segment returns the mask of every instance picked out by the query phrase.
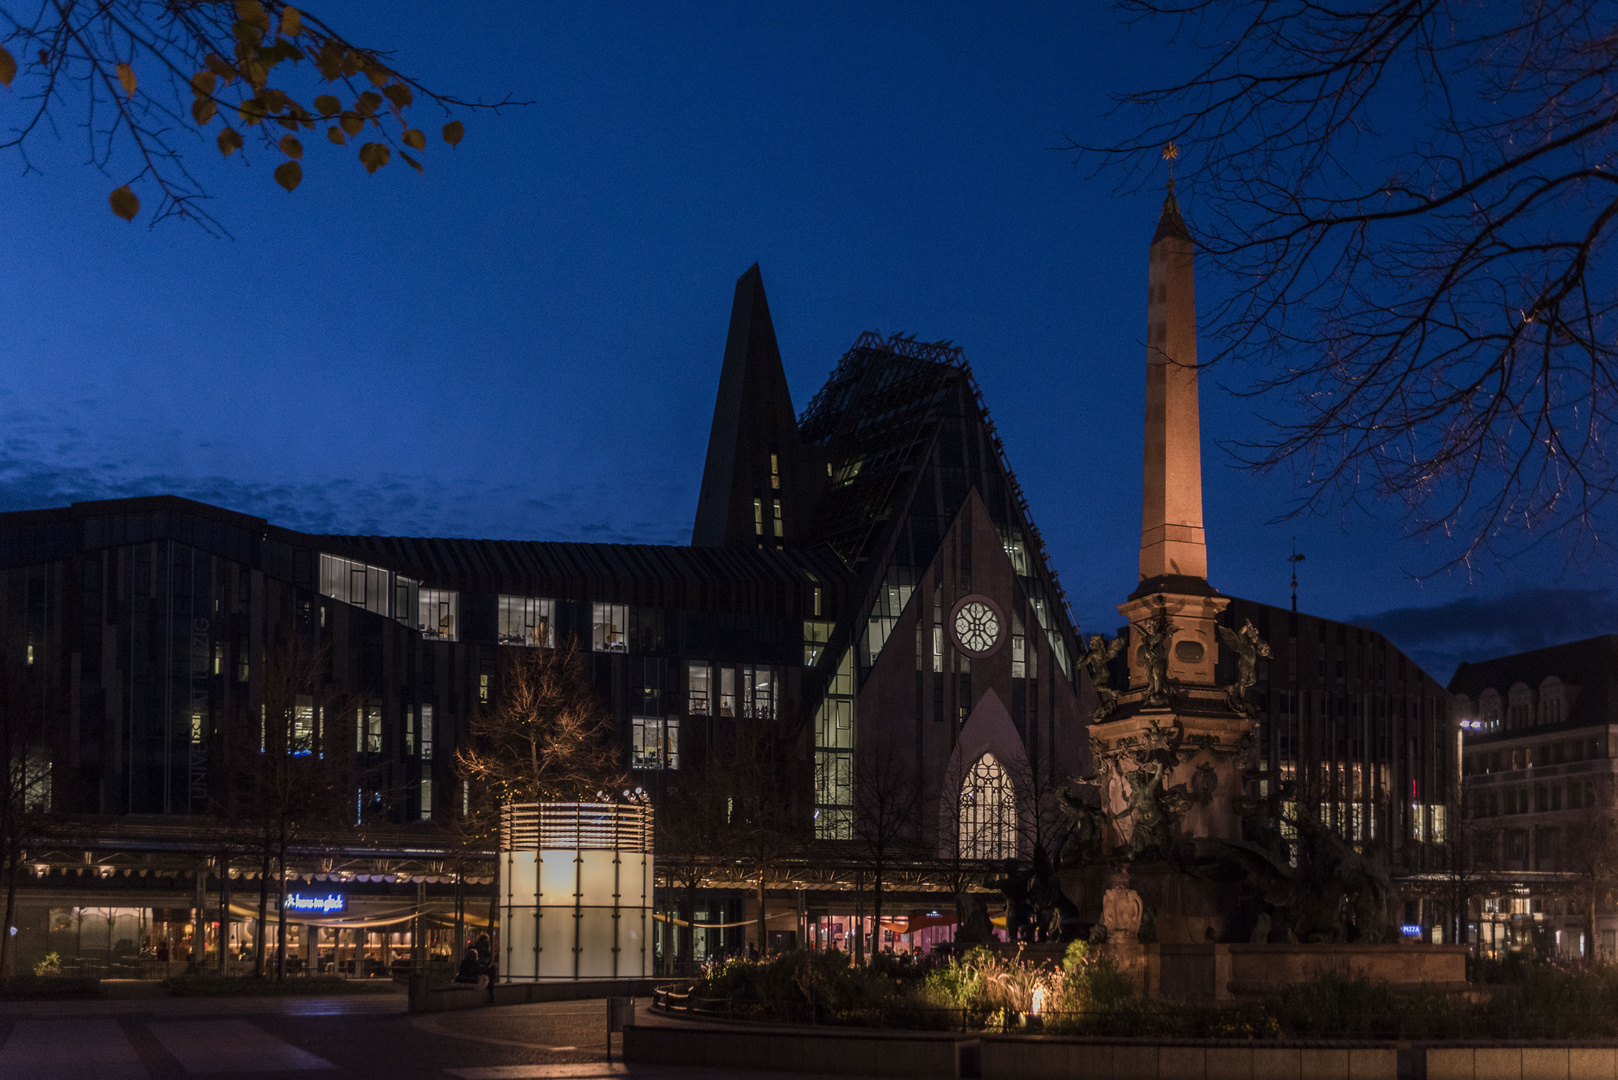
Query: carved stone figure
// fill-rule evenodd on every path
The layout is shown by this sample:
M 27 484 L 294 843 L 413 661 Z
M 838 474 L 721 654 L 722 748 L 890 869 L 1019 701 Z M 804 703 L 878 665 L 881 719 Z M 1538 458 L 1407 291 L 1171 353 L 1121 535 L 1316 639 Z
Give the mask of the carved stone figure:
M 1111 685 L 1110 662 L 1124 647 L 1125 641 L 1121 636 L 1108 643 L 1101 634 L 1092 634 L 1089 638 L 1089 647 L 1081 660 L 1090 677 L 1099 699 L 1098 707 L 1093 712 L 1092 719 L 1097 722 L 1104 721 L 1117 709 L 1118 693 Z
M 1163 804 L 1163 787 L 1169 765 L 1160 755 L 1154 755 L 1154 759 L 1129 774 L 1131 788 L 1126 812 L 1131 824 L 1130 854 L 1133 859 L 1167 858 L 1172 846 L 1173 820 Z
M 1268 658 L 1272 655 L 1270 647 L 1260 637 L 1252 622 L 1247 619 L 1239 632 L 1223 626 L 1217 628 L 1222 642 L 1232 651 L 1235 662 L 1235 680 L 1226 690 L 1226 704 L 1233 711 L 1244 716 L 1251 715 L 1252 707 L 1247 697 L 1247 692 L 1256 682 L 1256 662 L 1258 658 Z
M 1110 880 L 1102 901 L 1102 925 L 1107 933 L 1104 940 L 1110 943 L 1132 943 L 1136 941 L 1141 925 L 1144 912 L 1142 902 L 1138 892 L 1129 887 L 1127 876 L 1116 876 Z
M 1146 691 L 1142 704 L 1150 709 L 1167 706 L 1169 692 L 1168 669 L 1169 646 L 1174 628 L 1172 622 L 1164 611 L 1160 610 L 1156 616 L 1143 624 L 1139 624 L 1141 640 L 1138 655 L 1146 678 Z
M 1061 867 L 1079 867 L 1099 861 L 1103 853 L 1106 817 L 1103 809 L 1077 798 L 1064 787 L 1055 788 L 1059 808 L 1069 821 L 1070 830 L 1060 850 L 1057 865 Z
M 1209 762 L 1203 761 L 1192 775 L 1189 782 L 1189 792 L 1192 800 L 1198 804 L 1205 806 L 1211 803 L 1218 786 L 1218 774 Z

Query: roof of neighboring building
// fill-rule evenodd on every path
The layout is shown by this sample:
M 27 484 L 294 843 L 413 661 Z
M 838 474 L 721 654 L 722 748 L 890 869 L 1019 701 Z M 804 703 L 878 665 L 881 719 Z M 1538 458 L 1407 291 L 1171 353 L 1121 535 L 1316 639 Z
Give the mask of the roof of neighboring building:
M 1464 694 L 1475 702 L 1484 690 L 1492 688 L 1504 697 L 1514 685 L 1521 683 L 1536 690 L 1546 677 L 1554 675 L 1564 683 L 1578 688 L 1569 704 L 1566 726 L 1618 721 L 1618 645 L 1618 635 L 1609 634 L 1477 662 L 1461 663 L 1447 687 L 1451 694 Z

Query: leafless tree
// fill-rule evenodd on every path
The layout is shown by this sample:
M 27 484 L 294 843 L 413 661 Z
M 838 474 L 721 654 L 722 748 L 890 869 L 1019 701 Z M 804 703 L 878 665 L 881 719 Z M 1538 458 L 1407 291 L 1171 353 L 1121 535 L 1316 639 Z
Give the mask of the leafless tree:
M 714 861 L 723 855 L 727 812 L 732 807 L 733 785 L 721 757 L 695 754 L 688 750 L 682 753 L 682 766 L 670 785 L 656 817 L 657 865 L 672 893 L 684 897 L 676 906 L 676 921 L 668 925 L 672 935 L 678 936 L 684 945 L 678 951 L 688 968 L 695 956 L 695 916 L 697 891 L 708 878 Z M 682 916 L 685 926 L 678 926 Z
M 741 719 L 719 726 L 712 744 L 716 774 L 727 777 L 730 788 L 726 798 L 724 819 L 719 829 L 719 843 L 747 879 L 754 882 L 758 909 L 756 927 L 760 956 L 768 952 L 766 900 L 769 879 L 785 859 L 796 853 L 799 846 L 788 790 L 788 746 L 781 730 L 760 721 Z
M 225 157 L 245 148 L 243 132 L 253 133 L 279 164 L 273 178 L 290 192 L 301 182 L 303 148 L 295 133 L 324 127 L 320 140 L 343 146 L 372 134 L 357 147 L 360 165 L 373 173 L 396 154 L 420 172 L 428 139 L 407 117 L 418 95 L 442 107 L 446 121 L 441 138 L 453 146 L 465 130 L 451 113 L 516 104 L 509 99 L 489 104 L 438 94 L 393 68 L 388 53 L 351 42 L 318 17 L 277 0 L 101 0 L 95 3 L 54 0 L 30 5 L 0 3 L 0 83 L 15 93 L 9 131 L 0 138 L 0 149 L 16 149 L 29 170 L 28 148 L 70 110 L 87 138 L 90 164 L 124 181 L 109 197 L 113 212 L 132 221 L 141 207 L 134 186 L 150 187 L 158 197 L 155 220 L 178 215 L 219 234 L 224 228 L 204 206 L 208 191 L 184 158 L 191 146 L 201 147 L 214 120 L 222 127 L 212 140 Z
M 287 864 L 291 851 L 309 831 L 351 824 L 354 806 L 351 797 L 355 775 L 351 736 L 338 717 L 347 710 L 327 680 L 328 652 L 291 631 L 278 637 L 265 656 L 262 707 L 255 731 L 238 732 L 229 756 L 230 783 L 221 796 L 226 829 L 254 852 L 260 861 L 260 885 L 255 953 L 257 974 L 285 978 L 285 911 Z M 269 898 L 275 891 L 278 931 L 275 963 L 270 965 L 266 947 Z
M 33 646 L 20 635 L 8 634 L 0 638 L 0 763 L 6 768 L 0 784 L 0 868 L 5 880 L 4 922 L 0 924 L 0 974 L 9 974 L 14 959 L 12 936 L 4 931 L 14 923 L 16 889 L 26 844 L 42 837 L 50 810 L 51 784 L 50 757 L 46 743 L 45 698 L 41 665 L 31 664 Z
M 881 952 L 881 927 L 886 891 L 896 864 L 914 859 L 920 844 L 920 787 L 917 767 L 907 762 L 892 739 L 884 740 L 861 755 L 855 769 L 853 831 L 859 861 L 871 884 L 873 923 L 871 955 Z
M 1618 903 L 1618 812 L 1611 803 L 1612 793 L 1610 785 L 1602 784 L 1595 809 L 1589 810 L 1589 816 L 1567 830 L 1567 842 L 1564 846 L 1565 869 L 1573 875 L 1567 892 L 1569 899 L 1585 917 L 1589 935 L 1589 956 L 1597 955 L 1597 910 Z
M 1614 404 L 1614 274 L 1608 255 L 1618 198 L 1616 87 L 1618 31 L 1610 5 L 1589 0 L 1549 3 L 1377 0 L 1333 6 L 1298 0 L 1121 0 L 1136 33 L 1160 28 L 1170 71 L 1182 60 L 1188 77 L 1119 96 L 1121 116 L 1136 132 L 1116 142 L 1081 134 L 1071 140 L 1094 165 L 1136 188 L 1168 145 L 1181 152 L 1180 185 L 1197 245 L 1224 291 L 1212 314 L 1220 346 L 1212 362 L 1257 361 L 1255 373 L 1230 380 L 1243 392 L 1271 398 L 1270 435 L 1233 447 L 1239 457 L 1260 470 L 1289 466 L 1302 482 L 1296 512 L 1352 503 L 1367 492 L 1404 504 L 1412 530 L 1457 537 L 1448 567 L 1503 553 L 1560 530 L 1572 551 L 1597 540 L 1592 515 L 1614 484 L 1614 462 L 1604 446 Z
M 1471 944 L 1469 929 L 1474 901 L 1488 892 L 1490 883 L 1498 879 L 1499 864 L 1494 835 L 1486 826 L 1486 820 L 1477 817 L 1475 800 L 1466 800 L 1457 796 L 1446 803 L 1444 835 L 1433 844 L 1429 853 L 1431 869 L 1436 870 L 1437 884 L 1434 899 L 1456 924 L 1456 944 Z
M 621 787 L 625 776 L 611 716 L 586 678 L 582 648 L 576 637 L 566 637 L 554 648 L 502 648 L 498 703 L 489 711 L 473 709 L 469 741 L 456 752 L 457 769 L 463 781 L 471 781 L 473 812 L 484 814 L 486 832 L 492 836 L 497 808 L 512 803 L 546 800 L 586 800 Z

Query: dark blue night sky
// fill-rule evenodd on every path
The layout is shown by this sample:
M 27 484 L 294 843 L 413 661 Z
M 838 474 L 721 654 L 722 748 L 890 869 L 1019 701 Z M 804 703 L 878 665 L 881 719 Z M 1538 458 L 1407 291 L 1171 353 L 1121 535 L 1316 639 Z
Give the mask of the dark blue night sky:
M 4 171 L 1 510 L 57 505 L 76 499 L 175 492 L 307 530 L 666 543 L 688 542 L 735 277 L 759 261 L 799 410 L 862 329 L 964 345 L 1084 631 L 1113 631 L 1114 605 L 1134 586 L 1140 511 L 1145 255 L 1161 194 L 1119 195 L 1058 148 L 1066 135 L 1101 141 L 1122 121 L 1106 115 L 1109 91 L 1154 81 L 1169 52 L 1098 5 L 818 5 L 796 12 L 772 5 L 395 4 L 315 6 L 354 40 L 396 49 L 395 64 L 447 92 L 534 100 L 499 117 L 468 116 L 465 143 L 429 147 L 422 177 L 396 163 L 368 177 L 343 149 L 311 145 L 302 187 L 288 196 L 270 180 L 277 157 L 250 148 L 248 169 L 199 143 L 194 157 L 234 238 L 218 241 L 185 224 L 126 225 L 105 209 L 111 180 L 84 166 L 84 136 L 70 126 L 33 149 L 39 174 Z M 1551 539 L 1511 562 L 1417 581 L 1450 554 L 1438 541 L 1404 540 L 1392 507 L 1269 524 L 1292 498 L 1291 478 L 1238 473 L 1215 443 L 1255 431 L 1254 402 L 1226 396 L 1217 384 L 1245 377 L 1235 366 L 1204 375 L 1202 414 L 1211 581 L 1223 591 L 1285 605 L 1291 537 L 1303 552 L 1301 607 L 1379 626 L 1444 680 L 1455 662 L 1616 629 L 1609 559 Z M 1181 190 L 1194 226 L 1197 192 Z

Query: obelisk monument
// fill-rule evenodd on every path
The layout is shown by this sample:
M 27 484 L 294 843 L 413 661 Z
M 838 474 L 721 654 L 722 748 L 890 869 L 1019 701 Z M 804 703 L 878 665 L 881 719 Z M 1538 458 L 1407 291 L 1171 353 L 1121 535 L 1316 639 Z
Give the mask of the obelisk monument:
M 1092 724 L 1092 742 L 1114 851 L 1122 853 L 1123 864 L 1108 895 L 1114 909 L 1128 910 L 1128 893 L 1137 888 L 1160 941 L 1202 941 L 1224 929 L 1212 901 L 1168 871 L 1174 847 L 1186 838 L 1240 836 L 1234 800 L 1241 793 L 1242 769 L 1252 743 L 1253 721 L 1230 705 L 1215 676 L 1220 644 L 1216 620 L 1229 602 L 1209 584 L 1202 506 L 1193 241 L 1180 212 L 1171 180 L 1148 254 L 1147 341 L 1143 511 L 1137 587 L 1117 610 L 1128 619 L 1128 688 L 1120 691 L 1115 709 Z

